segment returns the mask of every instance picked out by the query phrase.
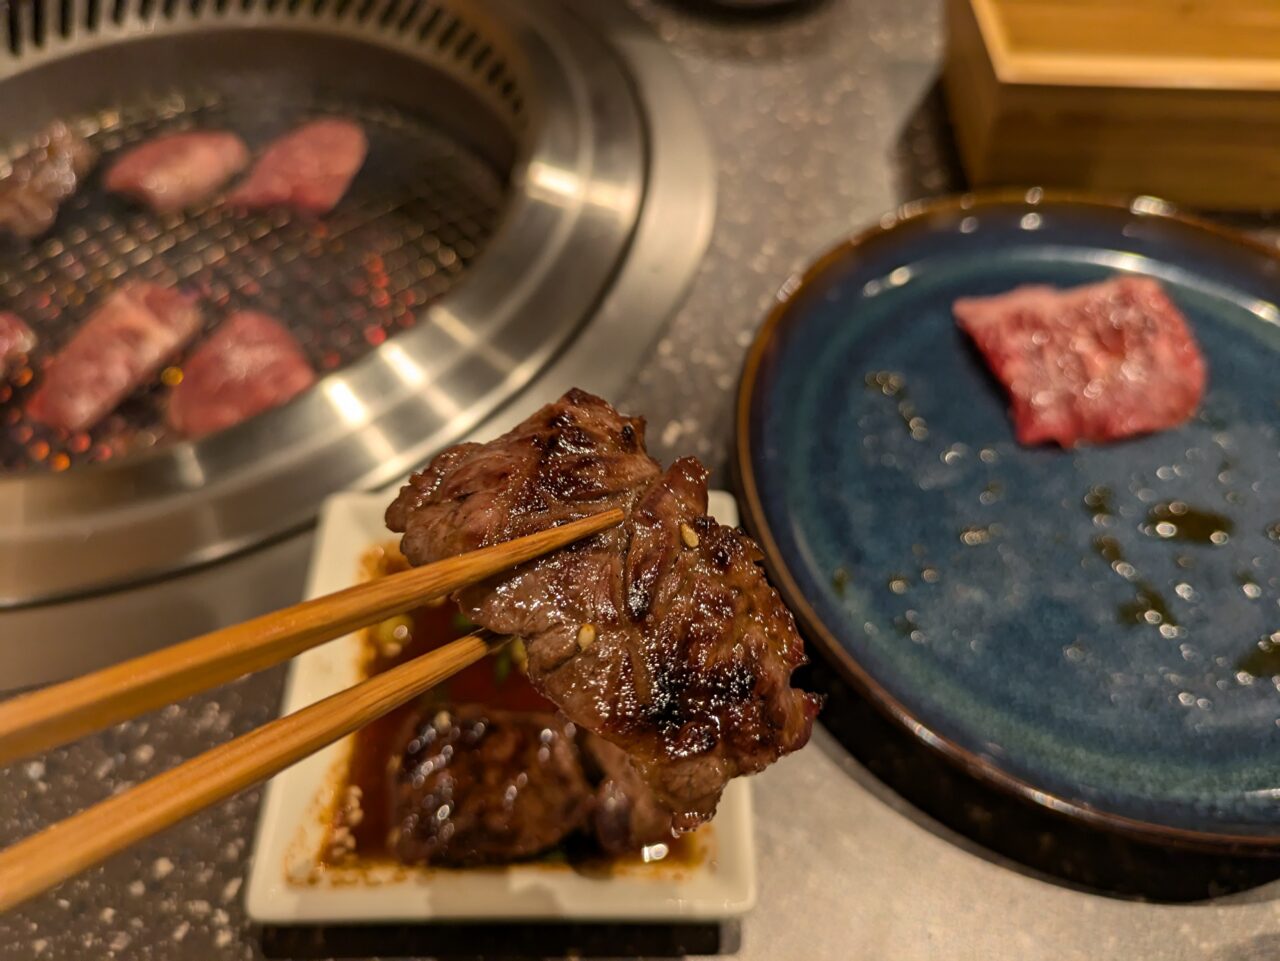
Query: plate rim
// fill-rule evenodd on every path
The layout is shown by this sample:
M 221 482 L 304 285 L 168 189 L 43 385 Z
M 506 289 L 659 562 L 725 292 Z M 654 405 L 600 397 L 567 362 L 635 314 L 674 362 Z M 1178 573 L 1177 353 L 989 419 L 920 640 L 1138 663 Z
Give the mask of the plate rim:
M 1280 850 L 1280 824 L 1273 835 L 1236 834 L 1179 827 L 1132 817 L 1043 789 L 934 730 L 878 682 L 838 640 L 805 597 L 779 549 L 766 516 L 754 474 L 751 443 L 751 409 L 760 369 L 798 300 L 834 267 L 857 259 L 861 249 L 914 222 L 987 208 L 1024 206 L 1030 211 L 1049 205 L 1090 208 L 1170 221 L 1211 235 L 1216 239 L 1280 261 L 1278 251 L 1236 230 L 1185 213 L 1171 202 L 1145 195 L 1131 198 L 1029 187 L 970 192 L 907 202 L 881 216 L 876 222 L 826 248 L 801 271 L 790 275 L 779 289 L 746 355 L 739 380 L 734 417 L 735 452 L 731 461 L 744 524 L 761 544 L 770 577 L 799 621 L 805 636 L 855 691 L 869 700 L 884 716 L 934 753 L 979 781 L 1061 817 L 1134 839 L 1219 854 L 1272 854 Z

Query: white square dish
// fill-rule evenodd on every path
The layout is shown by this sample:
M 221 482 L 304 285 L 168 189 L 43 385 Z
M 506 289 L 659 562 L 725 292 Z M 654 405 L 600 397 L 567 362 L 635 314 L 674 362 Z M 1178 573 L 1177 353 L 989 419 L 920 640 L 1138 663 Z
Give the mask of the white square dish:
M 732 781 L 723 795 L 715 820 L 697 833 L 704 855 L 696 864 L 625 866 L 603 878 L 575 872 L 571 867 L 531 863 L 484 869 L 436 869 L 393 866 L 319 870 L 319 857 L 326 831 L 325 819 L 351 748 L 349 738 L 308 757 L 269 782 L 261 809 L 246 897 L 247 914 L 258 923 L 282 924 L 491 920 L 687 921 L 720 919 L 741 915 L 754 906 L 756 886 L 749 786 L 743 778 Z M 358 580 L 360 556 L 368 547 L 391 539 L 383 523 L 386 495 L 350 493 L 329 498 L 320 516 L 306 594 L 312 598 L 347 587 Z M 361 640 L 354 633 L 296 657 L 290 667 L 280 713 L 291 713 L 359 681 Z M 737 525 L 739 515 L 732 496 L 712 491 L 709 511 L 724 524 Z

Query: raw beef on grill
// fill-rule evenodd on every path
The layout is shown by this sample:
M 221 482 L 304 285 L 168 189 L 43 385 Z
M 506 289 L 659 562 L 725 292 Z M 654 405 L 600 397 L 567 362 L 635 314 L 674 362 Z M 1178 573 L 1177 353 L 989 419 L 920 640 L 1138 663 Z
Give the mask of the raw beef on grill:
M 114 162 L 104 177 L 104 184 L 108 190 L 126 195 L 146 204 L 161 213 L 181 210 L 203 201 L 234 175 L 247 167 L 250 157 L 248 149 L 240 137 L 232 133 L 219 131 L 191 131 L 160 136 L 130 149 Z
M 6 231 L 23 238 L 34 238 L 49 229 L 55 221 L 60 204 L 74 193 L 80 180 L 89 172 L 96 158 L 93 149 L 63 122 L 53 122 L 37 139 L 29 152 L 14 162 L 10 173 L 0 181 L 0 232 Z
M 531 856 L 556 845 L 585 822 L 590 810 L 591 790 L 584 776 L 572 724 L 545 714 L 503 712 L 476 704 L 431 711 L 413 718 L 403 740 L 407 747 L 391 772 L 392 828 L 389 846 L 404 863 L 467 864 L 508 861 Z
M 603 739 L 588 732 L 582 732 L 580 742 L 584 752 L 600 775 L 592 815 L 592 826 L 600 846 L 609 854 L 616 855 L 634 852 L 647 846 L 671 840 L 674 833 L 672 812 L 661 803 L 622 749 Z
M 172 390 L 168 410 L 168 424 L 180 433 L 194 437 L 225 429 L 257 414 L 283 404 L 314 383 L 316 375 L 292 334 L 273 318 L 260 312 L 244 311 L 231 315 L 190 357 L 183 367 L 183 380 Z
M 148 283 L 135 281 L 113 292 L 90 316 L 44 370 L 42 383 L 28 404 L 28 414 L 40 423 L 70 431 L 87 430 L 113 410 L 128 394 L 152 378 L 162 366 L 199 332 L 203 320 L 194 296 Z
M 37 341 L 34 332 L 20 317 L 10 312 L 0 311 L 0 380 L 13 371 L 35 347 Z
M 403 533 L 402 550 L 412 563 L 425 563 L 540 530 L 616 506 L 627 511 L 624 524 L 457 595 L 463 610 L 473 621 L 498 633 L 524 637 L 531 680 L 570 720 L 623 748 L 662 804 L 673 812 L 675 828 L 686 831 L 712 815 L 725 783 L 734 776 L 756 772 L 807 742 L 820 701 L 790 687 L 791 671 L 805 660 L 791 615 L 758 566 L 761 554 L 750 538 L 707 517 L 706 470 L 692 457 L 680 460 L 664 473 L 644 449 L 643 420 L 620 415 L 600 398 L 575 390 L 493 442 L 448 448 L 404 487 L 386 514 L 390 529 Z
M 367 139 L 361 127 L 353 121 L 331 118 L 308 123 L 281 137 L 267 147 L 247 177 L 228 197 L 228 204 L 246 208 L 285 206 L 307 213 L 320 214 L 328 212 L 339 202 L 363 163 L 367 152 Z
M 1026 446 L 1051 441 L 1069 448 L 1080 442 L 1105 442 L 1173 427 L 1187 420 L 1197 408 L 1206 384 L 1206 365 L 1186 320 L 1155 280 L 1139 277 L 1121 277 L 1064 291 L 1046 286 L 1024 286 L 997 296 L 956 300 L 953 309 L 960 327 L 972 338 L 992 371 L 1008 391 L 1018 440 Z

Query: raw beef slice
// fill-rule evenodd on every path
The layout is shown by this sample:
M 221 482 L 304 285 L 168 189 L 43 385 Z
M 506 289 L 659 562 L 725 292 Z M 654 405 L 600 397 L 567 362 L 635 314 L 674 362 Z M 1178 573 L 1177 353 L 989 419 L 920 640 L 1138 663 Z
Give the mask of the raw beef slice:
M 0 311 L 0 381 L 17 366 L 34 348 L 37 342 L 33 331 L 20 317 L 10 312 Z
M 233 133 L 218 131 L 192 131 L 161 136 L 126 151 L 108 170 L 104 182 L 109 191 L 123 194 L 146 204 L 161 213 L 182 210 L 207 198 L 230 178 L 248 165 L 249 152 L 243 141 Z
M 87 430 L 113 410 L 127 395 L 153 377 L 162 365 L 198 334 L 203 321 L 194 296 L 150 283 L 136 282 L 125 285 L 106 298 L 55 357 L 43 373 L 43 381 L 28 405 L 28 414 L 39 423 L 69 431 Z
M 999 296 L 957 299 L 952 308 L 960 327 L 972 338 L 993 373 L 1008 391 L 1018 441 L 1027 446 L 1053 441 L 1068 449 L 1081 442 L 1100 443 L 1179 426 L 1195 412 L 1206 384 L 1206 365 L 1186 320 L 1155 279 L 1125 275 L 1099 283 L 1063 290 L 1041 285 L 1022 286 Z
M 262 412 L 283 404 L 314 383 L 315 374 L 292 334 L 270 316 L 258 312 L 244 311 L 232 315 L 192 355 L 184 366 L 182 382 L 172 391 L 168 412 L 169 424 L 177 431 L 191 437 L 200 436 L 224 429 Z
M 14 162 L 8 175 L 0 180 L 0 230 L 28 240 L 37 237 L 54 225 L 61 204 L 72 196 L 96 160 L 95 152 L 88 143 L 61 121 L 55 121 L 36 138 L 30 151 Z
M 339 202 L 363 163 L 367 152 L 367 139 L 361 127 L 352 121 L 329 118 L 308 123 L 277 139 L 267 147 L 247 177 L 227 198 L 230 205 L 252 209 L 282 206 L 313 214 L 327 213 Z

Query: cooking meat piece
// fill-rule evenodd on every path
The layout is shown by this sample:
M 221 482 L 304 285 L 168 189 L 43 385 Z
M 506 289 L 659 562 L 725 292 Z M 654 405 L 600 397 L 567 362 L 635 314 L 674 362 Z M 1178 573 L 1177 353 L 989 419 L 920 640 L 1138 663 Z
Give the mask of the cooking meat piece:
M 228 204 L 252 209 L 279 206 L 288 206 L 306 213 L 323 214 L 333 209 L 345 193 L 364 161 L 367 150 L 367 139 L 361 127 L 352 121 L 330 118 L 308 123 L 276 140 L 266 148 L 247 177 L 228 197 Z
M 88 173 L 96 159 L 93 149 L 64 123 L 57 121 L 36 138 L 30 151 L 13 163 L 11 172 L 0 183 L 0 232 L 7 231 L 21 238 L 34 238 L 48 230 L 55 221 L 60 204 L 74 193 L 80 180 Z
M 0 311 L 0 381 L 13 370 L 34 348 L 37 341 L 33 331 L 20 317 L 10 312 Z
M 153 377 L 163 364 L 197 335 L 203 322 L 195 296 L 141 281 L 122 286 L 102 302 L 45 369 L 42 383 L 28 404 L 28 414 L 39 423 L 69 431 L 87 430 L 114 409 L 128 394 Z
M 1156 280 L 1139 277 L 1121 277 L 1063 291 L 1047 286 L 1023 286 L 998 296 L 960 299 L 952 307 L 960 327 L 973 339 L 992 371 L 1009 392 L 1018 441 L 1028 446 L 1053 440 L 1067 449 L 1081 442 L 1099 443 L 1174 427 L 1188 419 L 1196 411 L 1206 383 L 1206 365 L 1187 322 Z
M 105 187 L 110 191 L 123 194 L 146 204 L 161 213 L 178 211 L 201 202 L 248 165 L 250 154 L 244 142 L 233 133 L 218 131 L 191 131 L 160 136 L 129 150 L 113 163 L 104 178 Z
M 581 732 L 579 744 L 600 775 L 592 817 L 592 825 L 600 846 L 610 855 L 620 855 L 635 852 L 649 845 L 670 841 L 674 833 L 671 811 L 659 801 L 622 749 L 603 739 L 588 732 Z
M 316 376 L 293 335 L 272 317 L 259 312 L 245 311 L 232 314 L 190 357 L 183 366 L 183 380 L 172 390 L 168 410 L 168 424 L 180 433 L 193 437 L 208 434 L 231 426 L 267 410 L 282 405 L 313 384 Z
M 615 506 L 627 510 L 626 523 L 458 594 L 463 613 L 485 628 L 525 638 L 531 680 L 570 720 L 622 747 L 682 831 L 710 817 L 729 778 L 758 771 L 807 742 L 820 700 L 790 687 L 791 672 L 805 660 L 792 617 L 757 565 L 762 556 L 750 538 L 707 517 L 706 470 L 693 458 L 678 460 L 665 474 L 645 451 L 642 419 L 622 416 L 600 398 L 575 389 L 493 442 L 448 448 L 405 486 L 387 512 L 388 527 L 403 534 L 402 551 L 416 565 L 534 532 Z
M 505 862 L 531 856 L 554 846 L 583 824 L 590 811 L 591 790 L 584 776 L 572 725 L 551 715 L 504 712 L 479 705 L 466 705 L 450 710 L 434 710 L 413 718 L 406 732 L 404 753 L 392 771 L 393 826 L 389 845 L 402 862 L 450 865 Z

